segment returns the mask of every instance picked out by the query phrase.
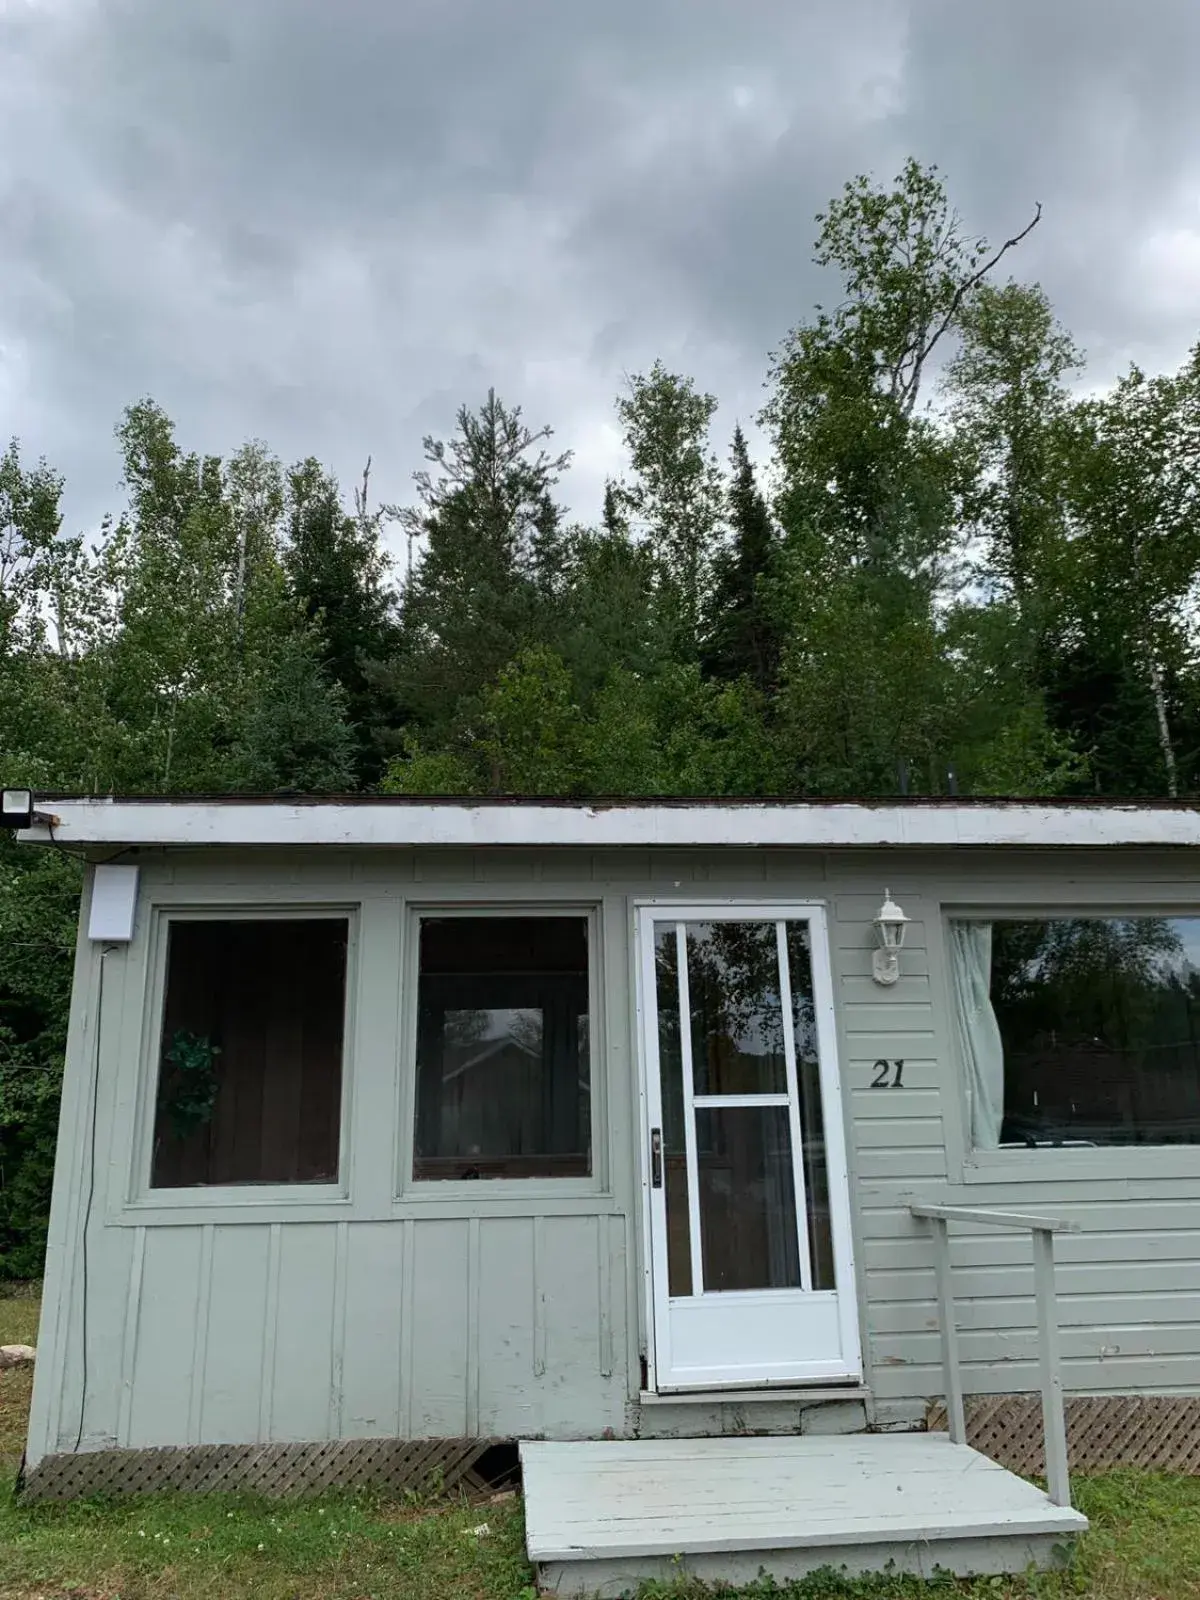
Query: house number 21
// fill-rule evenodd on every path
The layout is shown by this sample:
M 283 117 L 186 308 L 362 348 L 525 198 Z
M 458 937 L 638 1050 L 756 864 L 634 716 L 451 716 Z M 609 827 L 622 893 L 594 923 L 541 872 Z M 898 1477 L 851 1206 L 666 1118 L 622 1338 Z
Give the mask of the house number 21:
M 870 1086 L 874 1089 L 890 1088 L 895 1089 L 904 1087 L 902 1079 L 904 1063 L 902 1059 L 889 1060 L 880 1058 L 873 1065 L 874 1076 Z

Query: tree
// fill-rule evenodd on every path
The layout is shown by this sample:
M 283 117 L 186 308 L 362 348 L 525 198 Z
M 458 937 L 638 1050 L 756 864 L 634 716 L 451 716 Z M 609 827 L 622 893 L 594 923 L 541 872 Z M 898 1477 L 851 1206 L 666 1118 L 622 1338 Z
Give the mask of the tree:
M 18 441 L 13 440 L 0 461 L 0 663 L 17 652 L 33 650 L 44 643 L 56 617 L 59 622 L 59 641 L 62 645 L 65 620 L 61 616 L 60 588 L 67 551 L 60 546 L 62 477 L 41 460 L 32 469 L 22 466 Z
M 1200 566 L 1200 347 L 1177 374 L 1150 377 L 1134 366 L 1107 395 L 1074 406 L 1068 482 L 1070 533 L 1055 576 L 1059 610 L 1049 669 L 1067 717 L 1085 714 L 1097 721 L 1098 773 L 1118 792 L 1164 793 L 1174 798 L 1197 778 L 1195 765 L 1181 772 L 1177 727 L 1181 715 L 1196 715 L 1184 705 L 1183 688 L 1195 682 L 1196 636 L 1189 602 Z
M 941 340 L 958 329 L 965 304 L 1008 252 L 1024 240 L 1042 217 L 1040 204 L 1028 225 L 993 251 L 986 240 L 967 238 L 935 165 L 925 169 L 910 157 L 890 191 L 875 187 L 865 175 L 854 178 L 818 220 L 822 225 L 814 258 L 819 265 L 834 267 L 841 275 L 847 297 L 831 316 L 821 315 L 817 326 L 830 342 L 845 347 L 859 371 L 871 371 L 882 393 L 905 418 L 914 414 L 927 365 Z
M 968 531 L 983 541 L 985 577 L 1006 587 L 1025 609 L 1035 606 L 1047 558 L 1052 560 L 1064 534 L 1066 516 L 1063 451 L 1071 402 L 1065 379 L 1082 365 L 1082 357 L 1066 332 L 1059 327 L 1041 287 L 1010 282 L 1002 286 L 981 285 L 962 307 L 960 347 L 947 375 L 955 439 L 965 458 L 964 520 Z
M 236 786 L 250 791 L 347 792 L 355 787 L 356 738 L 346 713 L 346 693 L 340 684 L 330 681 L 322 660 L 322 641 L 318 635 L 294 631 L 283 636 L 264 666 L 240 721 L 231 760 Z
M 741 426 L 736 427 L 732 445 L 728 511 L 733 543 L 717 557 L 715 582 L 710 606 L 704 665 L 714 677 L 729 679 L 746 676 L 764 695 L 777 686 L 781 647 L 772 586 L 775 575 L 776 533 L 767 503 L 758 487 Z
M 670 373 L 657 361 L 648 375 L 633 375 L 628 393 L 616 402 L 634 477 L 617 495 L 623 512 L 632 513 L 657 560 L 659 587 L 678 636 L 678 651 L 689 659 L 698 658 L 702 612 L 709 594 L 713 562 L 721 540 L 726 496 L 719 467 L 709 444 L 708 429 L 717 406 L 716 397 L 697 391 L 693 380 Z M 616 508 L 606 493 L 605 525 L 616 526 Z
M 329 679 L 341 688 L 346 719 L 355 727 L 354 781 L 369 783 L 378 778 L 382 761 L 377 747 L 377 725 L 382 714 L 367 664 L 386 659 L 398 642 L 394 597 L 388 586 L 390 564 L 382 545 L 383 508 L 371 511 L 368 498 L 370 467 L 368 460 L 352 516 L 343 507 L 337 480 L 310 457 L 290 469 L 287 482 L 286 533 L 282 559 L 289 590 L 318 644 L 318 653 Z
M 523 646 L 535 641 L 545 615 L 550 563 L 561 556 L 554 538 L 558 516 L 552 491 L 570 460 L 569 452 L 552 457 L 542 446 L 551 435 L 549 427 L 534 431 L 524 424 L 519 407 L 508 408 L 492 390 L 480 410 L 460 409 L 457 434 L 447 443 L 427 437 L 424 450 L 432 468 L 417 473 L 418 504 L 402 513 L 401 523 L 424 542 L 424 550 L 403 596 L 400 645 L 393 658 L 376 669 L 373 680 L 390 696 L 401 719 L 440 736 L 452 727 L 462 703 L 489 683 Z
M 951 654 L 945 621 L 960 576 L 963 469 L 960 442 L 916 407 L 932 355 L 945 338 L 957 335 L 985 276 L 1024 233 L 995 250 L 966 238 L 937 172 L 909 161 L 890 191 L 856 178 L 822 216 L 816 260 L 841 272 L 843 296 L 833 313 L 818 307 L 815 319 L 790 334 L 772 367 L 773 390 L 763 418 L 771 430 L 780 476 L 776 509 L 783 528 L 780 591 L 788 628 L 783 648 L 782 713 L 795 745 L 795 784 L 811 789 L 876 792 L 894 789 L 907 772 L 917 787 L 941 789 L 962 740 L 956 720 L 958 660 Z

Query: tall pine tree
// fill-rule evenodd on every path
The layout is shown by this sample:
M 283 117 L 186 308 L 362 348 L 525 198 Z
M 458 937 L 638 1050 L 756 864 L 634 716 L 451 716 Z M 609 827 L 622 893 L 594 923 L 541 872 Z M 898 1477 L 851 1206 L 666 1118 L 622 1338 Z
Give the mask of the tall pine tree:
M 741 425 L 735 429 L 731 451 L 731 480 L 729 488 L 729 522 L 732 540 L 715 561 L 715 581 L 709 607 L 704 665 L 710 676 L 726 679 L 747 678 L 765 695 L 778 685 L 781 643 L 775 615 L 772 585 L 775 578 L 776 532 L 767 503 L 759 489 Z

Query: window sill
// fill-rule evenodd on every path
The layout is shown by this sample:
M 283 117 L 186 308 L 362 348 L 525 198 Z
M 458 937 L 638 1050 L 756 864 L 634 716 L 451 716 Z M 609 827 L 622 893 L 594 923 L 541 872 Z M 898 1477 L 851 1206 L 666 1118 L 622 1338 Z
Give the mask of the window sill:
M 641 1406 L 715 1405 L 726 1406 L 764 1403 L 783 1404 L 812 1404 L 842 1400 L 865 1400 L 871 1397 L 871 1388 L 857 1380 L 849 1380 L 843 1386 L 815 1385 L 809 1388 L 793 1385 L 775 1388 L 726 1386 L 707 1390 L 657 1391 L 641 1390 L 637 1401 Z
M 277 1212 L 287 1216 L 297 1213 L 315 1213 L 322 1216 L 351 1207 L 350 1196 L 340 1185 L 320 1185 L 203 1186 L 149 1192 L 127 1203 L 109 1217 L 110 1222 L 139 1226 L 165 1218 L 191 1220 L 201 1215 L 210 1216 L 243 1215 L 257 1220 L 267 1212 Z
M 602 1200 L 611 1199 L 611 1193 L 594 1178 L 573 1178 L 532 1177 L 522 1178 L 414 1180 L 394 1197 L 398 1206 L 436 1206 L 440 1203 L 451 1202 L 461 1206 L 464 1202 L 473 1202 L 485 1211 L 490 1201 Z
M 1138 1179 L 1200 1179 L 1200 1143 L 1196 1145 L 1060 1147 L 971 1152 L 962 1163 L 963 1184 L 1041 1183 L 1115 1181 Z
M 385 1204 L 354 1202 L 344 1196 L 322 1200 L 243 1199 L 218 1205 L 199 1195 L 192 1203 L 164 1207 L 139 1202 L 111 1212 L 103 1219 L 106 1227 L 142 1228 L 312 1224 L 396 1224 L 442 1220 L 557 1217 L 618 1217 L 626 1214 L 611 1193 L 564 1194 L 562 1184 L 530 1194 L 528 1185 L 511 1187 L 504 1195 L 492 1195 L 487 1204 L 480 1204 L 479 1184 L 467 1184 L 468 1195 L 435 1194 L 415 1200 L 406 1196 Z

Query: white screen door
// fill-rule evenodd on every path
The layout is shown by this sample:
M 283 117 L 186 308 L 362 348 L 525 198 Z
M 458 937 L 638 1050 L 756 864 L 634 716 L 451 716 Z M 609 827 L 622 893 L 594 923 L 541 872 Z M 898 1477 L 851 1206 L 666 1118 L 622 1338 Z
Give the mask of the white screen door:
M 640 997 L 655 1383 L 659 1391 L 851 1380 L 861 1373 L 843 1124 L 824 912 L 817 905 L 654 905 L 639 908 Z

